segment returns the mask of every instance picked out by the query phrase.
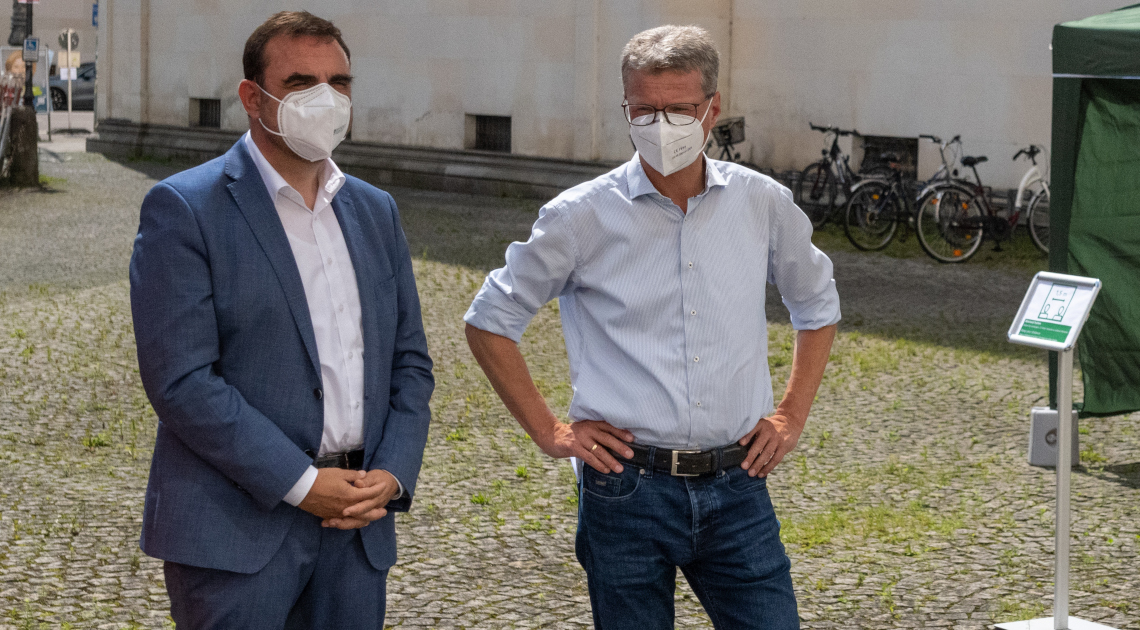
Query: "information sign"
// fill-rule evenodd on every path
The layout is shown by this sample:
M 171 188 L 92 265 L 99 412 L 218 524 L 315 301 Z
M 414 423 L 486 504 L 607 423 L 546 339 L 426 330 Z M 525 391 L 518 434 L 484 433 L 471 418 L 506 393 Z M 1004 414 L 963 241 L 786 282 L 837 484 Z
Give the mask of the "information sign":
M 1008 337 L 1011 342 L 1057 351 L 1066 350 L 1073 346 L 1088 316 L 1093 302 L 1102 284 L 1098 279 L 1045 272 L 1040 272 L 1034 278 L 1021 305 L 1018 314 L 1008 332 Z

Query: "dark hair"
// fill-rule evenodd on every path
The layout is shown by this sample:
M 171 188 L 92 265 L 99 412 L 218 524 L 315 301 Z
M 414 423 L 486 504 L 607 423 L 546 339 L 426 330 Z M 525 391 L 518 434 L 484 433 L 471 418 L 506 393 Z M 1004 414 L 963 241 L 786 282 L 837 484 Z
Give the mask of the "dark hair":
M 244 78 L 262 85 L 267 64 L 264 54 L 265 47 L 272 38 L 283 35 L 291 37 L 306 36 L 335 40 L 344 51 L 347 58 L 351 58 L 349 50 L 342 37 L 340 30 L 329 21 L 318 17 L 306 11 L 282 11 L 273 15 L 253 31 L 245 45 L 243 55 Z

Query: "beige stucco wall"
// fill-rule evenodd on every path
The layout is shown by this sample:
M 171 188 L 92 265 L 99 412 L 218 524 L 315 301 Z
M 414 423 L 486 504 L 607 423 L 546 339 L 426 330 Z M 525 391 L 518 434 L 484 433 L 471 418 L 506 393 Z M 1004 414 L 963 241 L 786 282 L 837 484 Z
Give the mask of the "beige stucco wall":
M 948 138 L 960 133 L 967 155 L 987 155 L 991 160 L 978 169 L 987 185 L 1015 188 L 1027 165 L 1009 160 L 1018 148 L 1034 143 L 1049 146 L 1051 121 L 1051 37 L 1054 24 L 1118 8 L 1120 0 L 871 0 L 814 0 L 798 2 L 779 0 L 751 0 L 734 2 L 732 111 L 746 116 L 752 161 L 779 168 L 800 167 L 818 158 L 824 137 L 808 128 L 808 123 L 854 128 L 865 134 L 914 137 L 927 133 Z M 930 175 L 940 163 L 936 147 L 924 141 L 919 144 L 919 175 Z
M 1051 85 L 1049 44 L 1053 24 L 1112 9 L 1120 0 L 797 0 L 460 0 L 404 1 L 328 0 L 308 7 L 340 25 L 354 56 L 354 140 L 459 149 L 464 145 L 464 114 L 511 115 L 514 154 L 581 159 L 625 159 L 632 153 L 621 111 L 620 48 L 637 31 L 664 23 L 697 23 L 709 29 L 722 53 L 721 87 L 727 115 L 746 115 L 748 140 L 742 151 L 756 163 L 780 169 L 802 167 L 817 157 L 824 138 L 808 129 L 808 121 L 856 128 L 865 134 L 914 137 L 921 133 L 964 136 L 967 152 L 992 156 L 982 171 L 988 185 L 1015 186 L 1022 167 L 1008 160 L 1020 145 L 1049 142 Z M 100 116 L 179 125 L 188 124 L 188 98 L 221 98 L 224 128 L 243 129 L 248 125 L 236 96 L 242 46 L 252 29 L 285 3 L 268 0 L 103 0 L 101 26 Z M 920 149 L 920 171 L 932 171 L 938 153 L 925 143 Z

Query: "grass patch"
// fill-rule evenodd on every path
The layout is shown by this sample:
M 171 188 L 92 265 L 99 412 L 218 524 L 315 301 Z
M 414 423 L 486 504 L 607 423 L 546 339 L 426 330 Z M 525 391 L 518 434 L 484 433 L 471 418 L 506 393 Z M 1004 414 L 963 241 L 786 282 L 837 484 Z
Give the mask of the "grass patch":
M 1014 597 L 1007 596 L 999 598 L 996 602 L 993 613 L 995 623 L 1025 620 L 1043 617 L 1046 611 L 1046 605 L 1039 601 L 1028 603 Z
M 1036 249 L 1026 231 L 1022 228 L 1016 231 L 1012 240 L 1002 243 L 1002 251 L 994 251 L 994 242 L 989 240 L 983 242 L 977 254 L 964 264 L 996 269 L 1017 270 L 1033 273 L 1048 270 L 1048 257 Z M 830 223 L 814 232 L 812 240 L 815 245 L 826 252 L 837 251 L 860 253 L 848 240 L 841 223 Z M 913 231 L 905 235 L 901 228 L 892 243 L 882 251 L 882 255 L 899 259 L 917 259 L 933 261 L 921 248 Z
M 904 554 L 913 555 L 919 553 L 911 545 L 922 542 L 933 536 L 945 537 L 964 525 L 960 517 L 943 515 L 921 501 L 913 500 L 900 507 L 888 506 L 855 507 L 844 504 L 834 504 L 820 512 L 798 519 L 789 519 L 782 524 L 781 537 L 786 544 L 793 545 L 805 550 L 837 543 L 856 543 L 870 539 L 875 539 L 897 545 L 908 544 L 907 548 L 900 548 Z

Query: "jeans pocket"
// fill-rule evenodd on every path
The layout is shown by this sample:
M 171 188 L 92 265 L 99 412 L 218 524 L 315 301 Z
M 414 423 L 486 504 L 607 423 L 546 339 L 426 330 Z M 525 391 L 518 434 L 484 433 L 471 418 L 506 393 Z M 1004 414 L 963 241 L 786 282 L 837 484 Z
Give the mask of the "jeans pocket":
M 587 464 L 583 466 L 582 487 L 586 496 L 606 500 L 624 499 L 633 495 L 639 485 L 641 476 L 638 468 L 627 464 L 623 466 L 623 473 L 602 473 Z
M 767 478 L 758 475 L 754 477 L 750 477 L 747 470 L 742 469 L 737 466 L 734 466 L 727 469 L 725 473 L 728 488 L 733 492 L 742 493 L 746 493 L 758 491 L 766 489 L 766 484 Z

